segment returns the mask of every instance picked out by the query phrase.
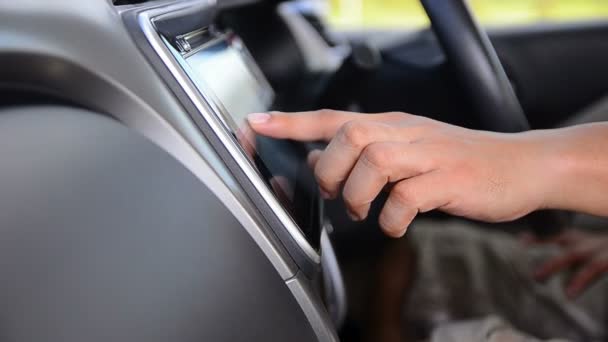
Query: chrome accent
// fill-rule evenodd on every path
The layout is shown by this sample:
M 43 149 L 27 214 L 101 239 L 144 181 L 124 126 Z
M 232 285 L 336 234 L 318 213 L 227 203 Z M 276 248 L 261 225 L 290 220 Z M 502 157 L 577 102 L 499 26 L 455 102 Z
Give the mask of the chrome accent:
M 176 38 L 176 43 L 181 53 L 187 53 L 191 51 L 193 49 L 192 48 L 187 39 L 183 37 L 178 37 L 180 38 Z
M 184 90 L 189 98 L 213 131 L 224 144 L 228 152 L 243 171 L 250 182 L 268 204 L 285 228 L 308 258 L 315 263 L 320 263 L 320 255 L 307 241 L 305 237 L 293 219 L 284 209 L 260 177 L 243 152 L 241 147 L 236 143 L 219 118 L 218 109 L 214 107 L 194 84 L 191 78 L 178 62 L 154 27 L 154 19 L 162 15 L 166 15 L 170 12 L 178 12 L 193 6 L 201 6 L 201 2 L 192 2 L 188 1 L 168 6 L 154 8 L 138 14 L 138 23 L 144 35 L 153 49 L 158 55 L 176 80 Z M 212 5 L 214 1 L 202 2 L 203 5 Z
M 196 30 L 176 37 L 175 40 L 179 48 L 181 44 L 186 44 L 188 48 L 180 51 L 183 55 L 189 55 L 196 52 L 200 51 L 209 41 L 216 39 L 220 36 L 215 28 L 209 27 Z
M 178 37 L 178 39 L 183 39 L 187 41 L 190 41 L 197 37 L 201 36 L 208 32 L 209 31 L 205 28 L 201 28 L 203 29 L 196 30 L 192 32 L 188 33 Z
M 321 247 L 323 252 L 321 257 L 325 303 L 328 311 L 336 327 L 341 327 L 345 319 L 347 311 L 347 299 L 344 281 L 332 243 L 329 235 L 334 229 L 330 222 L 326 220 L 321 235 Z
M 338 342 L 339 340 L 335 328 L 331 323 L 331 319 L 322 304 L 320 298 L 316 295 L 309 282 L 309 280 L 300 273 L 285 282 L 293 294 L 296 300 L 302 309 L 305 315 L 308 319 L 319 341 L 331 341 Z

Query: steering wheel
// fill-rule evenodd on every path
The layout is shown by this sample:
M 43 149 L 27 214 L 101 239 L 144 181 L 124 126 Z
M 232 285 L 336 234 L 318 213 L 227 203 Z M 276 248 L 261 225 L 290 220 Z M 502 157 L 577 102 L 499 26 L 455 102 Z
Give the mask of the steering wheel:
M 458 78 L 471 98 L 479 116 L 479 120 L 485 129 L 504 132 L 516 132 L 530 130 L 529 123 L 500 61 L 485 31 L 483 31 L 475 20 L 465 0 L 420 0 L 431 22 L 431 25 L 448 60 L 456 72 Z

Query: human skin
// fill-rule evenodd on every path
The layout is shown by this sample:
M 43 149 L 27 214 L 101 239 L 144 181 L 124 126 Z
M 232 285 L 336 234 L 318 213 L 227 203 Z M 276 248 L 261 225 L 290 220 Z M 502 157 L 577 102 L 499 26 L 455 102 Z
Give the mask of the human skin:
M 604 274 L 608 273 L 608 235 L 604 232 L 596 232 L 577 229 L 567 229 L 547 239 L 539 239 L 529 233 L 524 233 L 519 237 L 525 245 L 554 245 L 560 248 L 562 252 L 545 261 L 534 271 L 534 276 L 537 280 L 542 281 L 562 272 L 567 270 L 571 270 L 575 271 L 566 283 L 565 292 L 568 297 L 573 298 L 577 297 L 596 281 L 600 279 Z
M 608 124 L 598 123 L 551 130 L 540 130 L 508 134 L 467 129 L 422 117 L 403 113 L 364 114 L 327 110 L 291 113 L 256 113 L 249 115 L 248 121 L 252 129 L 259 134 L 272 137 L 302 141 L 329 141 L 325 151 L 313 151 L 309 157 L 323 197 L 330 199 L 342 195 L 350 216 L 357 221 L 367 217 L 371 203 L 383 189 L 388 188 L 390 193 L 380 215 L 379 222 L 384 232 L 391 237 L 401 237 L 417 213 L 439 210 L 453 215 L 490 222 L 511 221 L 539 209 L 562 209 L 608 217 Z

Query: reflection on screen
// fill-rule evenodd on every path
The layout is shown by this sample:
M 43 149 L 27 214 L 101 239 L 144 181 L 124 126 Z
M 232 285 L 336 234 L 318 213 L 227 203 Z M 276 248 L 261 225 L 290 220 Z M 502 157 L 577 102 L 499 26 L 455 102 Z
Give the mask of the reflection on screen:
M 210 90 L 231 117 L 232 122 L 227 122 L 233 132 L 237 132 L 239 127 L 244 127 L 246 117 L 249 113 L 267 111 L 266 95 L 262 86 L 245 62 L 243 56 L 240 51 L 229 45 L 228 41 L 221 40 L 187 58 L 187 62 L 199 77 L 198 81 L 204 83 L 203 88 Z

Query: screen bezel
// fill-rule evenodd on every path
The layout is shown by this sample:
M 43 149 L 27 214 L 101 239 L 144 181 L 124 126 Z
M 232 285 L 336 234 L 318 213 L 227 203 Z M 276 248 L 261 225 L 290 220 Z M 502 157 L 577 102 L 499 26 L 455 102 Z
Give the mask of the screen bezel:
M 308 247 L 314 251 L 313 259 L 317 264 L 320 259 L 320 234 L 323 223 L 323 202 L 318 198 L 312 199 L 307 208 L 311 216 L 304 219 L 308 224 L 315 225 L 309 228 L 315 232 L 315 236 L 308 236 L 296 219 L 280 200 L 260 171 L 259 166 L 250 158 L 242 145 L 238 140 L 233 129 L 236 125 L 229 112 L 205 81 L 197 76 L 196 72 L 186 60 L 197 53 L 221 43 L 226 43 L 237 51 L 245 64 L 249 68 L 252 74 L 261 87 L 263 100 L 266 108 L 270 108 L 275 98 L 275 94 L 272 88 L 239 37 L 230 32 L 217 34 L 214 38 L 187 52 L 178 52 L 172 49 L 174 56 L 177 52 L 181 57 L 178 61 L 198 90 L 210 106 L 215 117 L 220 121 L 230 140 L 237 147 L 240 156 L 244 158 L 256 175 L 289 218 L 291 222 L 304 239 Z

